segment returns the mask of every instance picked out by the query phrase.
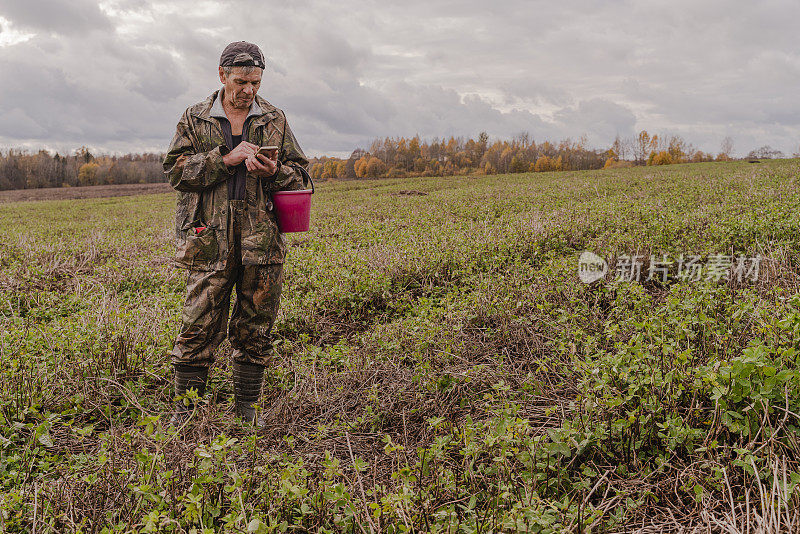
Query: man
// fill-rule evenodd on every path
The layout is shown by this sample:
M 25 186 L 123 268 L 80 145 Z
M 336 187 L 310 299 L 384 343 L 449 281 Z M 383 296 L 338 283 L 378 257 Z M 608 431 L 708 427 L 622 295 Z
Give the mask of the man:
M 271 198 L 272 191 L 302 189 L 308 163 L 287 123 L 284 113 L 257 95 L 265 65 L 263 55 L 256 45 L 241 41 L 227 45 L 220 58 L 219 75 L 223 87 L 184 112 L 163 164 L 172 186 L 178 191 L 176 220 L 177 252 L 175 262 L 188 270 L 187 295 L 182 315 L 182 325 L 172 352 L 176 401 L 173 423 L 183 423 L 190 414 L 194 404 L 181 398 L 193 387 L 202 398 L 215 351 L 224 338 L 226 325 L 233 350 L 233 374 L 236 412 L 243 420 L 254 422 L 255 403 L 260 396 L 265 366 L 269 365 L 272 356 L 271 331 L 278 309 L 286 247 L 278 228 Z M 261 146 L 277 145 L 280 149 L 270 157 L 257 153 Z M 229 325 L 228 316 L 231 292 L 236 285 L 236 298 Z

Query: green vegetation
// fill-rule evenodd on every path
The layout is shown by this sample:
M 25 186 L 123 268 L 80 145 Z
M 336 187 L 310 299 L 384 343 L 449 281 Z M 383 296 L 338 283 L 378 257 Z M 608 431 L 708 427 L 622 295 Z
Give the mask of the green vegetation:
M 233 421 L 228 346 L 222 346 L 208 396 L 182 434 L 166 427 L 171 396 L 169 351 L 177 328 L 186 275 L 166 265 L 172 253 L 173 194 L 0 205 L 0 525 L 3 532 L 267 532 L 293 530 L 378 532 L 605 531 L 655 524 L 741 532 L 758 523 L 797 528 L 800 403 L 800 299 L 797 295 L 800 264 L 800 164 L 792 159 L 756 165 L 738 162 L 570 172 L 327 183 L 316 189 L 311 233 L 291 235 L 285 292 L 276 332 L 279 353 L 262 406 L 269 424 L 258 435 Z M 683 281 L 672 275 L 665 283 L 579 282 L 576 261 L 584 249 L 609 258 L 626 254 L 762 254 L 758 281 Z

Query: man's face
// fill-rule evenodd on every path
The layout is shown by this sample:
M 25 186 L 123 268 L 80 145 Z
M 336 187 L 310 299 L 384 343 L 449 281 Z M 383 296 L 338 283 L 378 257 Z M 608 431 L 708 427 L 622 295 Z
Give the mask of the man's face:
M 263 71 L 259 68 L 255 68 L 248 74 L 242 74 L 242 67 L 234 67 L 229 75 L 226 76 L 222 67 L 219 67 L 220 80 L 224 85 L 224 99 L 227 104 L 239 109 L 248 109 L 253 101 L 260 85 Z

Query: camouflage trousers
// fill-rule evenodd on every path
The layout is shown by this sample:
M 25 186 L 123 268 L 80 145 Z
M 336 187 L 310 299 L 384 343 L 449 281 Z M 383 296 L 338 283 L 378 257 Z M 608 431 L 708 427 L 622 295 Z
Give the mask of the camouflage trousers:
M 228 231 L 229 252 L 223 271 L 189 271 L 187 283 L 187 295 L 182 314 L 182 326 L 172 352 L 172 363 L 201 367 L 210 367 L 214 361 L 214 353 L 227 334 L 233 349 L 233 359 L 245 363 L 268 365 L 272 356 L 271 332 L 278 310 L 283 281 L 281 264 L 241 265 L 241 228 L 243 218 L 247 216 L 246 200 L 230 200 L 231 216 Z M 228 319 L 230 302 L 234 284 L 236 288 L 236 298 L 229 324 Z

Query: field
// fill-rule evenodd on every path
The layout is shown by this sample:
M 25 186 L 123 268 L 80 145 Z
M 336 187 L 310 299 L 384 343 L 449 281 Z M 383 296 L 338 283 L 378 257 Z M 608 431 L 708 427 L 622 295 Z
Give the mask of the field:
M 102 198 L 0 204 L 0 525 L 2 532 L 411 532 L 632 532 L 777 532 L 798 530 L 800 427 L 800 161 L 781 160 L 757 164 L 732 162 L 595 171 L 328 183 L 316 188 L 311 232 L 291 235 L 282 308 L 275 332 L 279 355 L 262 402 L 268 425 L 257 433 L 233 420 L 228 345 L 221 346 L 208 394 L 183 433 L 168 428 L 172 370 L 167 355 L 177 331 L 186 275 L 172 267 L 174 194 Z M 718 254 L 735 258 L 718 276 L 681 277 L 674 263 L 663 280 L 617 281 L 617 259 L 642 254 L 642 273 L 657 265 L 649 257 L 697 255 L 705 266 Z M 578 258 L 585 249 L 609 260 L 611 270 L 604 279 L 587 285 L 578 278 Z M 758 273 L 737 271 L 737 257 L 760 258 Z
M 0 191 L 0 203 L 15 202 L 34 200 L 57 200 L 112 197 L 161 193 L 173 190 L 168 183 L 146 183 L 144 184 L 125 184 L 94 186 L 62 187 Z

